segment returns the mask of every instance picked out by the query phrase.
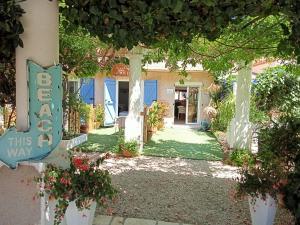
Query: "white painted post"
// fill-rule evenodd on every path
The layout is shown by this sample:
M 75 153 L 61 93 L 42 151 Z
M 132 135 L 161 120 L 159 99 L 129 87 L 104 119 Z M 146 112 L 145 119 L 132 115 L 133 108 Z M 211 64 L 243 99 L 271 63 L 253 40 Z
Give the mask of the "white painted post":
M 17 128 L 20 132 L 29 129 L 28 118 L 28 97 L 26 60 L 29 59 L 34 61 L 43 66 L 50 66 L 59 61 L 59 21 L 58 0 L 51 1 L 45 0 L 27 0 L 19 3 L 26 12 L 21 19 L 24 28 L 24 32 L 21 36 L 24 44 L 24 48 L 18 47 L 16 51 L 16 100 Z M 37 199 L 36 194 L 39 189 L 33 180 L 34 176 L 39 176 L 39 171 L 35 168 L 42 168 L 42 164 L 32 163 L 21 164 L 16 170 L 11 170 L 4 166 L 0 167 L 0 216 L 1 224 L 16 224 L 20 225 L 37 224 L 45 224 L 44 217 L 45 205 L 43 199 Z
M 246 66 L 244 62 L 239 65 L 243 68 L 238 72 L 237 79 L 236 93 L 235 108 L 235 116 L 232 120 L 229 126 L 227 133 L 227 141 L 231 148 L 250 149 L 251 145 L 252 126 L 249 120 L 250 110 L 251 83 L 251 64 L 247 64 Z
M 143 95 L 142 69 L 142 49 L 135 47 L 128 55 L 130 63 L 129 94 L 129 110 L 128 115 L 125 122 L 125 141 L 135 140 L 142 144 L 143 136 L 143 117 L 141 114 L 143 111 L 144 93 Z

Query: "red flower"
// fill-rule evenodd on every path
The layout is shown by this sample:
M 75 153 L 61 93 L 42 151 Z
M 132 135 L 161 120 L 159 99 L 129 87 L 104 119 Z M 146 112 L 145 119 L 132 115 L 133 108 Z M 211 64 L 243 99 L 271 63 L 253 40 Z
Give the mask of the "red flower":
M 73 163 L 76 168 L 77 168 L 81 165 L 83 164 L 83 160 L 80 158 L 76 157 L 76 159 L 74 156 L 73 161 Z
M 60 184 L 61 183 L 65 185 L 70 185 L 71 183 L 71 182 L 70 178 L 66 178 L 62 177 L 60 180 Z
M 89 170 L 89 165 L 85 164 L 81 165 L 77 168 L 82 171 L 86 171 Z
M 74 166 L 81 171 L 85 171 L 89 170 L 90 167 L 88 163 L 88 159 L 86 158 L 83 159 L 78 157 L 74 157 L 72 161 L 73 161 Z

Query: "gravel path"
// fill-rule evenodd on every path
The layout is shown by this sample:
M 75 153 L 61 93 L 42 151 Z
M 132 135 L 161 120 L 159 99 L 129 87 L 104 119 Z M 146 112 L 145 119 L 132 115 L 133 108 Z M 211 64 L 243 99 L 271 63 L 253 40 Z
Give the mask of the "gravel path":
M 233 178 L 237 176 L 236 172 L 236 168 L 224 165 L 220 162 L 213 162 L 197 160 L 171 159 L 152 157 L 140 157 L 129 159 L 108 159 L 104 165 L 111 172 L 113 183 L 119 191 L 117 202 L 111 205 L 113 215 L 128 217 L 141 218 L 200 225 L 233 225 L 250 224 L 249 206 L 246 200 L 240 201 L 235 201 L 230 194 L 233 188 L 234 184 Z M 291 218 L 287 211 L 280 209 L 277 216 L 275 225 L 292 225 Z M 97 214 L 107 214 L 106 210 L 99 210 Z

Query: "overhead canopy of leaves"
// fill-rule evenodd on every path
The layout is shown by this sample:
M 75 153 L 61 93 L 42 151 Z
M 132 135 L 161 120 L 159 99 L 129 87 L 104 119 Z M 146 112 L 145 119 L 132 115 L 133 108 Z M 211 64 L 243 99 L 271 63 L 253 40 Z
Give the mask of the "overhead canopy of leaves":
M 103 42 L 102 44 L 97 37 L 91 37 L 90 34 L 83 29 L 79 27 L 70 31 L 67 29 L 68 23 L 64 18 L 61 18 L 60 28 L 59 32 L 60 38 L 60 61 L 63 66 L 63 70 L 66 74 L 71 75 L 75 75 L 79 77 L 90 77 L 95 75 L 99 70 L 98 57 L 97 52 L 97 48 L 103 46 Z
M 209 41 L 201 36 L 194 37 L 191 43 L 186 43 L 176 40 L 170 40 L 162 42 L 156 45 L 156 49 L 152 51 L 144 58 L 149 61 L 156 61 L 167 60 L 167 65 L 172 68 L 175 68 L 181 60 L 183 69 L 188 64 L 194 65 L 198 63 L 202 65 L 204 69 L 219 77 L 223 74 L 230 72 L 236 68 L 237 62 L 243 61 L 250 62 L 253 60 L 261 58 L 276 58 L 293 60 L 294 59 L 293 55 L 278 54 L 277 47 L 284 35 L 282 29 L 282 24 L 289 26 L 289 24 L 285 16 L 269 16 L 264 18 L 256 18 L 248 17 L 238 24 L 232 24 L 225 29 L 220 37 L 213 41 Z
M 23 44 L 19 36 L 23 31 L 23 27 L 19 19 L 24 13 L 23 9 L 18 5 L 17 5 L 15 0 L 6 0 L 0 2 L 0 63 L 10 62 L 14 54 L 15 49 L 18 45 L 23 46 Z
M 113 44 L 116 48 L 127 47 L 130 49 L 134 46 L 141 44 L 151 46 L 163 40 L 179 40 L 188 43 L 192 41 L 193 37 L 200 36 L 210 40 L 214 40 L 220 36 L 225 28 L 232 24 L 236 24 L 243 20 L 246 16 L 261 18 L 271 15 L 285 14 L 290 22 L 290 29 L 286 26 L 282 26 L 286 36 L 282 38 L 279 45 L 281 51 L 291 51 L 300 57 L 300 31 L 298 28 L 300 24 L 300 2 L 296 0 L 222 0 L 161 0 L 157 1 L 143 0 L 105 0 L 101 1 L 95 0 L 65 0 L 66 7 L 62 8 L 63 13 L 72 24 L 84 27 L 93 35 L 97 36 L 104 42 Z M 284 44 L 285 48 L 281 48 Z

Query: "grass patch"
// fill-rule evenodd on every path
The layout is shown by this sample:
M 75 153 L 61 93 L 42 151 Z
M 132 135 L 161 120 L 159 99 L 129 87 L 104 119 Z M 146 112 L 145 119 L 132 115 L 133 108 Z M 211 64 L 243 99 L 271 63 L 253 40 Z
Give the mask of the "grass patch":
M 115 128 L 113 127 L 109 127 L 111 128 L 103 128 L 95 130 L 88 134 L 88 141 L 84 143 L 79 146 L 83 152 L 98 152 L 102 153 L 104 152 L 113 151 L 114 150 L 114 146 L 118 143 L 119 132 L 116 132 Z
M 144 147 L 143 154 L 150 156 L 173 157 L 186 158 L 190 159 L 213 160 L 223 160 L 223 154 L 220 145 L 213 134 L 209 132 L 204 132 L 191 129 L 177 128 L 172 129 L 167 129 L 158 132 L 153 136 L 151 141 L 147 143 Z

